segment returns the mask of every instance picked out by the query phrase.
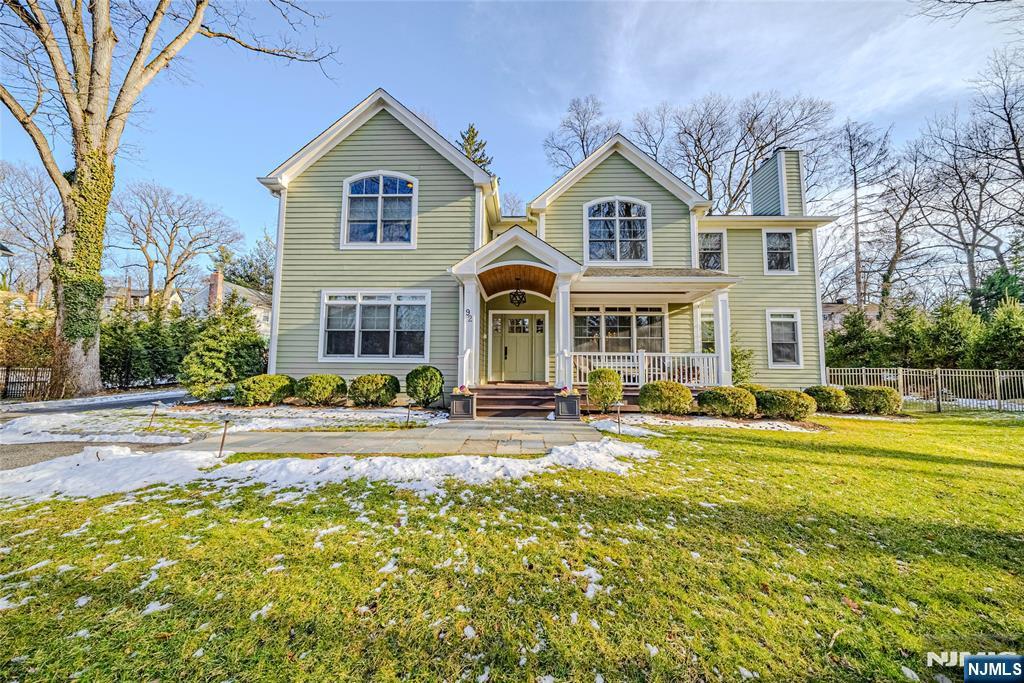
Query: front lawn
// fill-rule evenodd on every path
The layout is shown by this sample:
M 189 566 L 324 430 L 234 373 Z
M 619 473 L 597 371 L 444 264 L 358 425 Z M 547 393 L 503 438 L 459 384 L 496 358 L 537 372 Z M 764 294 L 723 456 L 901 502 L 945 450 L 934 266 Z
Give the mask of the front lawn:
M 72 502 L 54 501 L 0 509 L 0 678 L 42 682 L 77 675 L 83 680 L 447 680 L 494 681 L 744 680 L 933 680 L 924 658 L 927 650 L 1024 650 L 1024 419 L 932 417 L 902 422 L 820 418 L 832 430 L 813 433 L 658 427 L 668 436 L 643 440 L 662 455 L 635 463 L 629 474 L 568 470 L 473 488 L 453 482 L 442 500 L 359 480 L 293 496 L 259 486 L 216 488 L 208 483 Z

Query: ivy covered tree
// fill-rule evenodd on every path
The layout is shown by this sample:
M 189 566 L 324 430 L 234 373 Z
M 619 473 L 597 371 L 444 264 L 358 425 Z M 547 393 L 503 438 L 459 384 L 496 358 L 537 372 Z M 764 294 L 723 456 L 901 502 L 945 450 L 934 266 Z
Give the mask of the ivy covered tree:
M 94 393 L 102 388 L 100 369 L 100 303 L 105 289 L 101 271 L 107 216 L 115 181 L 115 162 L 124 130 L 145 90 L 197 36 L 294 61 L 321 62 L 331 56 L 331 50 L 304 49 L 286 40 L 272 45 L 248 28 L 253 26 L 246 3 L 231 3 L 220 0 L 162 0 L 152 3 L 56 0 L 4 0 L 0 5 L 0 49 L 5 65 L 0 100 L 27 134 L 60 198 L 63 220 L 52 254 L 52 278 L 55 306 L 54 366 L 48 391 L 55 396 Z M 297 1 L 279 2 L 267 2 L 295 35 L 309 34 L 303 21 L 317 19 Z M 50 138 L 67 141 L 72 161 L 70 169 L 61 167 Z
M 236 381 L 264 372 L 266 365 L 266 343 L 256 328 L 255 321 L 248 308 L 233 292 L 225 301 L 220 311 L 207 319 L 204 328 L 198 335 L 189 352 L 182 360 L 178 376 L 180 382 L 192 395 L 203 400 L 218 400 L 227 396 Z
M 1024 369 L 1024 307 L 1019 300 L 1006 298 L 994 311 L 988 323 L 978 338 L 974 356 L 978 366 L 987 369 Z
M 460 137 L 457 144 L 463 151 L 467 157 L 485 171 L 489 171 L 489 167 L 493 159 L 485 153 L 486 141 L 481 138 L 479 132 L 473 123 L 469 123 L 467 129 L 460 132 Z

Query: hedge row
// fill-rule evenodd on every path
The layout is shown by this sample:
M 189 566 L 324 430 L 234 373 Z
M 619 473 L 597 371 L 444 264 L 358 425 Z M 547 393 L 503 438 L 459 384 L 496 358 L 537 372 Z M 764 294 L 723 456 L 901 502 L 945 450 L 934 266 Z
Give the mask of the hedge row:
M 312 374 L 297 380 L 282 374 L 260 374 L 239 381 L 235 384 L 234 403 L 241 406 L 276 405 L 293 396 L 309 405 L 320 406 L 341 404 L 347 396 L 355 406 L 365 407 L 392 405 L 401 389 L 399 379 L 390 374 L 370 374 L 357 377 L 348 385 L 343 377 L 327 374 Z M 415 405 L 427 406 L 443 392 L 443 377 L 439 369 L 429 366 L 419 366 L 406 375 L 407 394 Z

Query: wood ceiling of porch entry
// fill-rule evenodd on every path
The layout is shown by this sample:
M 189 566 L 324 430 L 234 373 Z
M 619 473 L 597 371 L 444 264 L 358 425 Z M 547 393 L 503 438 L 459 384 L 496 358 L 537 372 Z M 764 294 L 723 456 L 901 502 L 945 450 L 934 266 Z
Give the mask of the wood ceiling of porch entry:
M 518 287 L 525 291 L 531 291 L 550 298 L 555 281 L 555 273 L 539 267 L 519 264 L 511 264 L 490 269 L 479 273 L 478 277 L 485 294 L 489 297 L 501 292 L 514 290 Z

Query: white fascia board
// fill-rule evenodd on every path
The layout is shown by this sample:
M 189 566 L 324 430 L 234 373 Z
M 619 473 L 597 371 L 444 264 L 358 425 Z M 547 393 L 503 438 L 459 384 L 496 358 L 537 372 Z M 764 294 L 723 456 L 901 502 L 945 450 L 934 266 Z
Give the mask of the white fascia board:
M 386 110 L 407 128 L 414 133 L 469 177 L 479 186 L 489 186 L 493 177 L 471 161 L 440 134 L 384 90 L 379 88 L 267 175 L 258 180 L 273 191 L 286 188 L 290 180 L 304 171 L 380 111 Z
M 516 226 L 506 231 L 451 267 L 451 272 L 457 276 L 473 275 L 477 273 L 481 265 L 489 262 L 489 260 L 516 246 L 520 247 L 552 267 L 559 274 L 575 275 L 582 271 L 582 265 L 521 227 Z
M 621 134 L 616 134 L 584 160 L 564 175 L 528 205 L 528 210 L 541 212 L 545 210 L 551 203 L 583 177 L 612 154 L 618 152 L 690 207 L 699 206 L 710 206 L 709 202 L 677 177 L 654 160 Z

